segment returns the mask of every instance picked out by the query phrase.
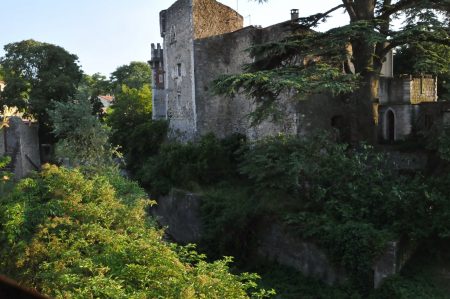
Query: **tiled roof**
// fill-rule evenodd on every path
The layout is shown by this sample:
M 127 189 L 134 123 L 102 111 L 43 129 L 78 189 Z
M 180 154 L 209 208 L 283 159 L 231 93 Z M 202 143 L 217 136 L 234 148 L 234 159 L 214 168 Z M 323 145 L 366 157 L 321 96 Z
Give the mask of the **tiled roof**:
M 97 97 L 101 100 L 103 100 L 109 102 L 113 102 L 114 100 L 114 96 L 108 95 L 100 95 Z

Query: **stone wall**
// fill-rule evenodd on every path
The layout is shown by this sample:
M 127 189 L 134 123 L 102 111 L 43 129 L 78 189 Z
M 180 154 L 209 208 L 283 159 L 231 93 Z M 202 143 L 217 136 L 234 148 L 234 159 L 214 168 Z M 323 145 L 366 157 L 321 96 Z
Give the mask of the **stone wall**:
M 161 196 L 157 201 L 157 205 L 153 207 L 151 211 L 153 216 L 155 216 L 158 222 L 161 226 L 166 227 L 166 233 L 177 242 L 182 244 L 195 243 L 201 239 L 203 229 L 200 217 L 200 209 L 201 197 L 192 193 L 173 189 L 169 195 Z
M 20 179 L 27 175 L 31 171 L 39 170 L 40 164 L 39 144 L 38 135 L 38 124 L 25 122 L 16 116 L 9 119 L 9 127 L 5 128 L 0 131 L 0 149 L 2 149 L 0 155 L 7 155 L 11 157 L 12 161 L 12 165 L 11 169 L 14 174 L 15 179 Z
M 195 86 L 193 53 L 193 34 L 192 4 L 192 0 L 179 0 L 173 4 L 170 8 L 160 14 L 163 29 L 164 44 L 163 42 L 164 56 L 164 61 L 165 101 L 167 109 L 166 113 L 172 134 L 176 135 L 179 140 L 187 140 L 192 139 L 195 134 L 196 130 L 195 93 L 194 86 Z
M 269 135 L 274 135 L 280 133 L 297 135 L 298 127 L 297 103 L 293 98 L 294 94 L 284 94 L 280 96 L 282 100 L 279 106 L 282 116 L 279 120 L 269 119 L 256 126 L 251 126 L 251 121 L 248 116 L 256 107 L 253 100 L 241 94 L 237 94 L 232 98 L 225 96 L 214 95 L 212 88 L 213 80 L 224 74 L 237 74 L 242 72 L 243 65 L 253 60 L 246 51 L 252 45 L 278 40 L 291 34 L 293 29 L 290 21 L 262 29 L 250 26 L 234 32 L 202 39 L 194 41 L 195 80 L 196 84 L 197 134 L 202 135 L 211 132 L 222 138 L 235 132 L 247 135 L 251 139 L 257 139 Z
M 378 97 L 379 95 L 380 104 L 411 104 L 411 83 L 409 78 L 391 78 L 381 77 L 379 83 L 379 92 Z
M 337 136 L 340 141 L 352 141 L 350 137 L 357 135 L 350 130 L 358 130 L 356 120 L 348 118 L 352 113 L 352 106 L 346 98 L 334 98 L 328 94 L 320 94 L 301 99 L 294 93 L 287 92 L 279 96 L 278 106 L 279 112 L 278 118 L 268 118 L 256 126 L 252 125 L 249 115 L 257 109 L 254 100 L 239 93 L 233 97 L 214 95 L 212 82 L 221 75 L 242 73 L 242 66 L 253 61 L 246 50 L 253 45 L 278 41 L 293 34 L 303 34 L 305 29 L 289 20 L 266 28 L 250 27 L 242 28 L 242 16 L 230 8 L 213 0 L 178 0 L 168 9 L 160 13 L 161 32 L 164 39 L 164 72 L 164 89 L 154 85 L 154 118 L 168 118 L 171 135 L 180 141 L 194 140 L 200 136 L 211 132 L 220 137 L 225 137 L 235 133 L 245 134 L 249 139 L 259 139 L 269 135 L 284 134 L 303 136 L 319 131 L 337 129 Z M 392 79 L 392 53 L 388 54 L 379 83 L 378 119 L 381 139 L 403 140 L 412 135 L 420 115 L 416 104 L 436 101 L 436 80 L 430 77 L 413 78 L 411 75 Z M 394 113 L 395 132 L 388 136 L 389 128 L 386 118 L 387 111 Z M 160 58 L 154 59 L 152 54 L 152 62 L 160 62 Z M 155 71 L 154 79 L 162 74 Z
M 393 113 L 394 117 L 394 140 L 404 140 L 411 136 L 413 132 L 414 126 L 420 111 L 420 107 L 418 105 L 398 104 L 393 104 L 389 105 L 383 105 L 379 107 L 379 123 L 380 135 L 384 141 L 389 139 L 389 132 L 391 124 L 388 117 L 389 113 Z
M 424 102 L 434 102 L 437 100 L 436 79 L 430 76 L 426 76 L 418 78 L 410 76 L 404 76 L 400 78 L 390 78 L 380 77 L 379 94 L 380 104 L 418 104 Z
M 243 17 L 229 7 L 213 0 L 193 0 L 193 12 L 194 34 L 194 39 L 199 39 L 235 31 L 241 29 L 243 26 Z
M 436 80 L 430 76 L 425 76 L 427 77 L 412 78 L 411 83 L 411 104 L 417 104 L 423 102 L 433 102 L 437 100 L 437 89 Z
M 416 246 L 410 242 L 403 241 L 403 242 L 396 241 L 388 242 L 383 255 L 378 258 L 374 265 L 374 288 L 380 287 L 383 281 L 387 278 L 397 273 L 399 273 L 406 263 L 409 260 L 416 249 Z
M 258 254 L 263 258 L 276 262 L 281 265 L 287 266 L 293 268 L 307 276 L 318 279 L 330 285 L 343 283 L 347 278 L 343 270 L 336 270 L 336 267 L 332 265 L 323 250 L 311 242 L 304 241 L 294 237 L 283 230 L 282 226 L 272 223 L 266 227 L 264 231 L 259 233 L 259 243 L 257 249 Z
M 255 237 L 257 243 L 255 253 L 261 258 L 277 262 L 281 265 L 291 267 L 308 276 L 317 278 L 331 285 L 345 282 L 347 277 L 344 271 L 331 264 L 324 251 L 312 242 L 303 240 L 284 230 L 281 224 L 271 222 L 260 226 Z M 200 209 L 202 199 L 199 195 L 179 190 L 173 190 L 170 194 L 159 198 L 156 207 L 152 208 L 152 213 L 161 225 L 167 228 L 166 232 L 173 241 L 185 244 L 190 243 L 198 243 L 201 239 L 203 230 Z M 374 287 L 378 287 L 384 279 L 400 271 L 414 251 L 414 247 L 397 242 L 389 242 L 383 255 L 378 258 L 373 264 L 374 276 Z
M 154 99 L 156 111 L 153 118 L 168 118 L 172 137 L 176 137 L 179 141 L 193 140 L 197 134 L 197 110 L 196 79 L 195 74 L 202 71 L 197 69 L 197 63 L 194 57 L 194 39 L 202 38 L 233 31 L 242 28 L 243 18 L 234 10 L 213 0 L 178 0 L 169 8 L 160 14 L 161 31 L 164 39 L 163 47 L 164 51 L 163 57 L 164 65 L 164 91 L 158 91 L 155 87 Z

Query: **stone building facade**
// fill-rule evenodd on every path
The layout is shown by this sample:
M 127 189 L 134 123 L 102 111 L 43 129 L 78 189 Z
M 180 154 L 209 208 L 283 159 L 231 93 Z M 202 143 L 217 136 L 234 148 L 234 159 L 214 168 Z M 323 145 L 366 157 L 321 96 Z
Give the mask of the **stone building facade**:
M 179 0 L 167 9 L 160 12 L 160 28 L 164 46 L 152 44 L 153 94 L 153 119 L 167 119 L 173 136 L 180 140 L 194 140 L 199 136 L 211 132 L 221 138 L 234 133 L 241 133 L 252 139 L 282 133 L 302 136 L 316 130 L 337 130 L 343 140 L 350 134 L 347 116 L 350 109 L 345 99 L 334 98 L 325 94 L 311 96 L 301 101 L 295 100 L 295 94 L 284 94 L 280 107 L 283 117 L 277 120 L 269 119 L 255 126 L 251 125 L 249 114 L 255 110 L 254 102 L 239 94 L 232 98 L 216 95 L 211 90 L 212 81 L 221 75 L 241 73 L 243 65 L 252 61 L 245 50 L 256 44 L 279 40 L 303 29 L 290 20 L 265 28 L 250 26 L 243 28 L 243 17 L 232 9 L 214 0 Z M 378 110 L 379 114 L 379 136 L 382 141 L 393 141 L 405 139 L 415 132 L 416 123 L 424 118 L 421 107 L 424 103 L 436 103 L 436 79 L 429 77 L 414 78 L 410 77 L 394 78 L 392 53 L 386 57 L 380 82 Z M 298 10 L 291 10 L 291 18 L 298 18 Z
M 379 105 L 378 109 L 379 115 L 379 136 L 382 141 L 389 142 L 406 139 L 413 135 L 419 131 L 428 129 L 431 125 L 433 121 L 442 118 L 444 111 L 441 113 L 430 113 L 430 106 L 434 110 L 440 110 L 443 105 L 437 102 L 437 80 L 430 76 L 415 77 L 408 75 L 395 78 L 381 78 L 379 90 Z

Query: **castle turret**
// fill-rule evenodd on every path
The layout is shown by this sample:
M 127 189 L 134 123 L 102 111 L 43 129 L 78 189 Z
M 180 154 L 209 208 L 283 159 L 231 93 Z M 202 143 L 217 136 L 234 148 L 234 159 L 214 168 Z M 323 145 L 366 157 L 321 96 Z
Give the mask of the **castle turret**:
M 158 42 L 156 48 L 154 42 L 151 45 L 151 59 L 149 63 L 152 69 L 152 99 L 153 111 L 152 115 L 153 119 L 166 119 L 166 107 L 165 92 L 164 67 L 163 50 Z

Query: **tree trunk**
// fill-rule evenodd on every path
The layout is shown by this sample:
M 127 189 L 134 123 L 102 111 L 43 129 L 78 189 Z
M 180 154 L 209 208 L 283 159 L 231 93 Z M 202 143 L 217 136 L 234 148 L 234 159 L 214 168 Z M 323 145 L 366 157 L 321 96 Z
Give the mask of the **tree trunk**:
M 351 114 L 351 137 L 354 142 L 363 140 L 373 144 L 377 141 L 377 137 L 378 109 L 377 104 L 379 75 L 378 66 L 374 67 L 374 59 L 375 45 L 366 40 L 364 33 L 351 39 L 353 61 L 355 68 L 355 72 L 361 75 L 362 81 L 360 88 L 351 96 L 352 109 Z M 352 12 L 349 11 L 351 22 L 361 21 L 363 20 L 370 21 L 374 19 L 375 0 L 360 0 L 353 2 L 349 2 L 352 8 Z

